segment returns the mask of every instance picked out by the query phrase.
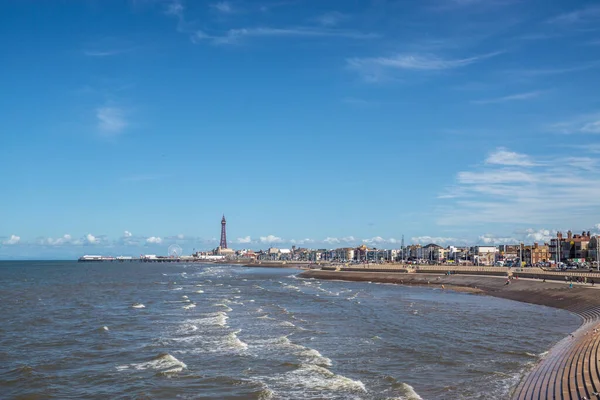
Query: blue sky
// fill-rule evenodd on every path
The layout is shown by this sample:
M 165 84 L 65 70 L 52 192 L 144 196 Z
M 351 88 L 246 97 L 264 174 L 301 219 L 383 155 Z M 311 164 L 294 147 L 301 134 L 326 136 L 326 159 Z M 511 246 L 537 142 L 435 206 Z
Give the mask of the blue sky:
M 4 1 L 0 5 L 0 44 L 3 51 L 0 79 L 0 257 L 70 257 L 86 253 L 114 254 L 166 253 L 167 245 L 178 242 L 186 252 L 217 246 L 222 213 L 227 216 L 230 247 L 266 248 L 270 245 L 328 247 L 363 243 L 396 248 L 403 234 L 407 243 L 469 244 L 545 240 L 557 230 L 600 230 L 600 5 L 593 1 L 491 0 L 354 1 L 176 1 L 169 0 L 91 1 L 61 2 Z

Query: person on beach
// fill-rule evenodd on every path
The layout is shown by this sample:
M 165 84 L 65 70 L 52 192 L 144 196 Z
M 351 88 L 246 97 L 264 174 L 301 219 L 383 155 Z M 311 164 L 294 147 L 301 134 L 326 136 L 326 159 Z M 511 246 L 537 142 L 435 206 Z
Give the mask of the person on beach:
M 569 288 L 573 288 L 573 284 L 571 281 L 569 284 Z
M 595 284 L 594 280 L 591 278 L 590 281 L 591 285 L 594 286 Z

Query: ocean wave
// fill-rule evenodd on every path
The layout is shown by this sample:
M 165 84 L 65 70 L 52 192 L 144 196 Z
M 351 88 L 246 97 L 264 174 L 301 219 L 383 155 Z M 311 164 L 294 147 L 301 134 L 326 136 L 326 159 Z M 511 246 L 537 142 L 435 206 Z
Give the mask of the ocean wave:
M 149 361 L 145 362 L 126 365 L 116 366 L 117 370 L 121 371 L 133 369 L 134 370 L 144 370 L 151 369 L 156 371 L 160 374 L 171 374 L 181 372 L 182 370 L 187 368 L 186 364 L 171 355 L 167 353 L 161 353 Z
M 416 392 L 412 386 L 406 383 L 402 383 L 401 386 L 402 390 L 404 391 L 403 396 L 399 399 L 406 400 L 423 400 L 421 396 Z
M 130 307 L 140 309 L 142 308 L 145 308 L 145 305 L 140 303 L 135 303 Z
M 217 307 L 221 307 L 225 308 L 226 312 L 234 311 L 231 308 L 226 305 L 221 303 L 216 303 L 218 304 L 213 304 L 213 306 Z
M 183 295 L 182 298 L 184 299 L 188 299 L 188 296 L 187 295 Z
M 196 293 L 200 294 L 205 292 L 202 290 L 198 290 L 197 289 Z
M 196 306 L 196 305 L 192 303 L 192 304 L 187 305 L 182 307 L 184 309 L 188 309 L 195 308 Z
M 248 348 L 248 344 L 242 341 L 238 338 L 237 334 L 241 332 L 241 330 L 238 330 L 231 333 L 226 337 L 225 342 L 227 344 L 232 348 L 236 349 L 245 350 Z
M 316 396 L 320 397 L 318 392 L 327 391 L 335 392 L 358 393 L 366 393 L 367 391 L 363 383 L 358 380 L 353 380 L 347 377 L 340 375 L 334 373 L 328 369 L 314 364 L 301 364 L 299 368 L 276 377 L 274 381 L 282 381 L 286 387 L 292 391 L 296 398 L 313 398 Z
M 201 325 L 214 325 L 223 327 L 226 325 L 228 318 L 227 313 L 222 311 L 206 314 L 201 318 L 189 322 Z

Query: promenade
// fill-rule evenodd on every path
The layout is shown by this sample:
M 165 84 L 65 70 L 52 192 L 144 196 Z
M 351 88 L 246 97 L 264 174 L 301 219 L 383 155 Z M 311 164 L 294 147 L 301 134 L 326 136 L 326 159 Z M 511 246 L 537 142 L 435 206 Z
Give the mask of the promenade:
M 374 265 L 368 267 L 347 269 L 338 267 L 326 267 L 322 270 L 312 270 L 303 272 L 298 276 L 306 278 L 377 282 L 436 287 L 443 285 L 447 289 L 466 291 L 567 310 L 582 317 L 582 326 L 577 330 L 554 346 L 542 360 L 524 378 L 516 388 L 513 394 L 513 400 L 548 399 L 574 400 L 589 399 L 600 399 L 595 393 L 600 392 L 600 285 L 596 285 L 566 282 L 564 276 L 592 279 L 600 284 L 600 274 L 596 272 L 551 272 L 535 269 L 516 271 L 501 267 L 467 267 L 423 266 L 423 269 L 387 268 Z M 519 279 L 511 279 L 510 284 L 506 285 L 506 277 L 511 274 Z M 454 272 L 448 275 L 449 270 Z

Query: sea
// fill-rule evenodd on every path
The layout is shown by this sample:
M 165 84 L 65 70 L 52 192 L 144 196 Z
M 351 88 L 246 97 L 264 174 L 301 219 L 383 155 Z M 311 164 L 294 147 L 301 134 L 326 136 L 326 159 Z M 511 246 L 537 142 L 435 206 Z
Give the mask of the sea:
M 565 311 L 484 296 L 437 289 L 362 282 L 326 281 L 298 278 L 299 270 L 218 265 L 126 262 L 103 263 L 39 262 L 0 262 L 0 399 L 453 399 L 507 399 L 521 378 L 542 359 L 550 347 L 580 325 L 579 318 Z

